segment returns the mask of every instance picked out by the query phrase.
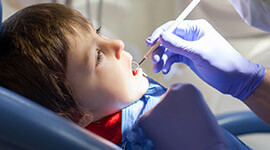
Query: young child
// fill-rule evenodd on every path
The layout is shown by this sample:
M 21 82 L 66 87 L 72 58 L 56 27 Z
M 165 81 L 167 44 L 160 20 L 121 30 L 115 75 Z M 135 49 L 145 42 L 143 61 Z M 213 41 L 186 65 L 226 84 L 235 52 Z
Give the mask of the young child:
M 78 12 L 66 6 L 58 4 L 38 4 L 26 8 L 19 11 L 3 22 L 0 34 L 0 43 L 1 47 L 0 54 L 0 85 L 20 94 L 38 103 L 60 115 L 101 136 L 120 146 L 124 149 L 153 149 L 153 144 L 145 135 L 137 124 L 138 119 L 146 112 L 152 108 L 159 102 L 160 98 L 167 89 L 150 78 L 144 75 L 141 68 L 134 75 L 131 68 L 132 56 L 124 50 L 124 43 L 120 40 L 115 40 L 109 39 L 100 33 L 100 29 L 95 30 L 91 22 L 84 17 Z

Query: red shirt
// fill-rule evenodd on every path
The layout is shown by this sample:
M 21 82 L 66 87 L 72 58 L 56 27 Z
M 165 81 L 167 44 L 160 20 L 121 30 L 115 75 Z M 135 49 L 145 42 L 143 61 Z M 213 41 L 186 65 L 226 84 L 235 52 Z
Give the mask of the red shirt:
M 121 127 L 121 119 L 122 115 L 121 111 L 106 117 L 98 121 L 92 123 L 86 127 L 85 128 L 98 135 L 110 141 L 115 144 L 119 145 L 120 144 L 122 140 Z

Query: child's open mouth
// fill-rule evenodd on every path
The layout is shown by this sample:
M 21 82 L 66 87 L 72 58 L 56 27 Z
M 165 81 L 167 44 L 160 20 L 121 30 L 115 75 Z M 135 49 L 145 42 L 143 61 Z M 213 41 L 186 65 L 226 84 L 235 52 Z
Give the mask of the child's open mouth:
M 139 68 L 136 70 L 132 70 L 133 75 L 136 76 L 138 73 Z
M 132 72 L 135 77 L 138 73 L 140 69 L 141 71 L 141 69 L 137 62 L 134 61 L 133 60 L 131 65 L 132 67 Z
M 139 72 L 143 72 L 142 71 L 141 67 L 139 67 L 135 70 L 132 70 L 133 75 L 135 76 L 139 74 L 141 73 Z

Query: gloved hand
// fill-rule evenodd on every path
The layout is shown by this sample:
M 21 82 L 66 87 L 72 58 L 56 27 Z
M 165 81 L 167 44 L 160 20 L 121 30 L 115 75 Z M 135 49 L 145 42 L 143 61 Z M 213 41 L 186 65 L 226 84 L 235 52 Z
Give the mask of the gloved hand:
M 166 149 L 175 150 L 179 149 L 190 150 L 226 150 L 228 149 L 226 141 L 224 136 L 220 129 L 214 116 L 204 100 L 200 92 L 197 88 L 190 84 L 185 84 L 181 83 L 179 84 L 175 84 L 168 89 L 161 99 L 161 102 L 152 109 L 141 117 L 138 123 L 146 135 L 146 136 L 150 138 L 153 143 L 156 150 L 162 150 Z
M 159 38 L 161 45 L 152 53 L 153 71 L 158 73 L 161 69 L 164 74 L 169 73 L 172 63 L 181 62 L 187 65 L 203 80 L 224 94 L 229 94 L 237 98 L 242 100 L 246 99 L 261 82 L 264 78 L 265 70 L 262 65 L 252 63 L 239 54 L 210 24 L 204 20 L 188 20 L 182 22 L 172 33 L 166 32 L 167 28 L 173 23 L 171 22 L 166 23 L 154 31 L 151 37 L 146 40 L 146 46 L 153 46 Z

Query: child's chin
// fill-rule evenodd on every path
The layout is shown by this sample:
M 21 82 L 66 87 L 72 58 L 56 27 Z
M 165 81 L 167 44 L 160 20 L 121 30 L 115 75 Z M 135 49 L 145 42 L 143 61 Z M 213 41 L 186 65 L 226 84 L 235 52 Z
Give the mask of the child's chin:
M 149 87 L 149 83 L 148 79 L 144 76 L 143 78 L 144 78 L 142 83 L 141 84 L 141 89 L 140 87 L 141 91 L 141 96 L 145 94 L 147 91 Z
M 139 81 L 136 82 L 133 88 L 133 89 L 132 93 L 129 93 L 133 96 L 132 97 L 131 99 L 135 101 L 141 98 L 147 91 L 149 86 L 149 82 L 147 78 L 145 77 L 141 77 Z

